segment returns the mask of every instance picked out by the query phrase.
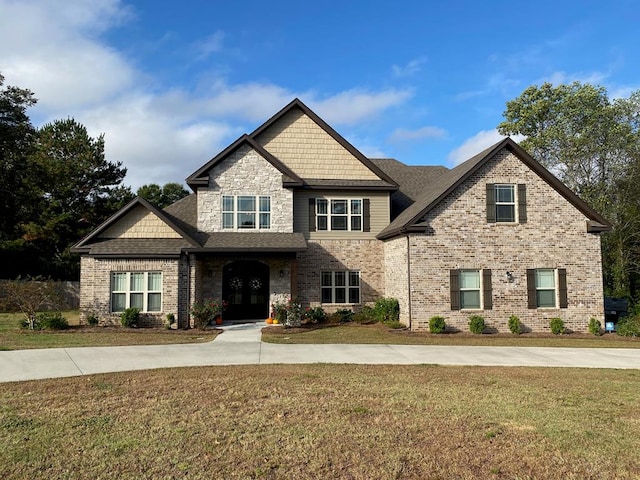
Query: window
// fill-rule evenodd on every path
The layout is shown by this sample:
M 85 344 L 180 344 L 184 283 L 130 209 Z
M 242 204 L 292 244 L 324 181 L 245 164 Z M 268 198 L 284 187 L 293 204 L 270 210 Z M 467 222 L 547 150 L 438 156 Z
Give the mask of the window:
M 459 310 L 463 309 L 474 310 L 491 310 L 493 305 L 492 302 L 492 271 L 489 269 L 456 269 L 450 271 L 450 292 L 451 310 Z
M 528 304 L 529 309 L 542 308 L 567 308 L 568 304 L 567 295 L 567 290 L 566 269 L 554 269 L 545 268 L 541 269 L 527 269 Z
M 223 229 L 270 229 L 270 216 L 271 200 L 269 196 L 252 196 L 242 195 L 236 196 L 224 195 L 222 198 L 222 225 Z
M 344 304 L 342 303 L 356 304 L 360 303 L 360 271 L 325 271 L 321 273 L 321 302 L 329 304 Z
M 487 223 L 526 223 L 527 219 L 526 198 L 526 185 L 522 184 L 517 184 L 517 190 L 515 184 L 486 184 L 486 195 Z
M 363 231 L 363 199 L 334 199 L 318 198 L 316 201 L 316 210 L 315 214 L 317 231 Z
M 481 309 L 480 294 L 480 274 L 479 270 L 462 270 L 460 273 L 460 299 L 461 309 Z
M 495 196 L 496 202 L 495 206 L 496 212 L 495 214 L 496 218 L 496 222 L 516 222 L 515 211 L 515 193 L 514 185 L 495 185 Z
M 137 308 L 143 312 L 160 312 L 162 308 L 162 272 L 112 272 L 111 277 L 111 312 L 121 312 L 128 308 Z

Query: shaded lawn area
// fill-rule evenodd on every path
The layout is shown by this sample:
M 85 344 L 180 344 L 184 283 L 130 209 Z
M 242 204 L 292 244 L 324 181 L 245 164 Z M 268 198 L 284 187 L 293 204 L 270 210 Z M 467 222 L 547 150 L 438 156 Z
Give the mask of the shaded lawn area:
M 271 343 L 292 344 L 383 344 L 428 345 L 483 346 L 555 347 L 624 348 L 640 348 L 640 338 L 624 337 L 613 334 L 599 335 L 574 333 L 561 335 L 534 333 L 515 335 L 508 333 L 476 335 L 464 332 L 440 334 L 431 334 L 427 332 L 411 332 L 407 330 L 397 330 L 391 329 L 380 323 L 366 325 L 357 323 L 337 324 L 306 324 L 299 328 L 287 328 L 280 326 L 270 326 L 262 329 L 262 341 Z
M 0 313 L 0 350 L 10 350 L 44 348 L 83 347 L 88 346 L 117 346 L 192 343 L 212 341 L 220 331 L 215 329 L 207 330 L 169 330 L 158 328 L 146 328 L 134 329 L 117 326 L 111 327 L 91 327 L 78 325 L 78 311 L 62 312 L 69 322 L 70 328 L 66 330 L 55 331 L 49 330 L 40 330 L 32 331 L 19 328 L 19 322 L 23 315 L 16 313 Z
M 542 479 L 633 478 L 640 476 L 640 371 L 581 369 L 413 366 L 359 366 L 314 364 L 213 367 L 133 372 L 3 384 L 0 394 L 0 466 L 4 478 L 258 478 L 337 479 L 404 478 L 409 479 L 442 478 Z

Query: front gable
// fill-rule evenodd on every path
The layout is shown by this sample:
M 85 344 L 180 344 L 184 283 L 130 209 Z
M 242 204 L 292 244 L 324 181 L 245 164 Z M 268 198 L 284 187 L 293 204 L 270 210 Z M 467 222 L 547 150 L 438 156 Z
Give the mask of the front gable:
M 164 221 L 155 214 L 140 204 L 134 207 L 125 215 L 112 225 L 99 234 L 97 238 L 104 239 L 127 238 L 183 238 L 179 234 Z

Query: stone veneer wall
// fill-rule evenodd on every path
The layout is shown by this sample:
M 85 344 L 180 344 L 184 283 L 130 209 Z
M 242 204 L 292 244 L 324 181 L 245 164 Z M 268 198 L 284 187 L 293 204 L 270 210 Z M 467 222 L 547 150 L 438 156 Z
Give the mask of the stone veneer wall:
M 484 316 L 489 327 L 502 332 L 508 331 L 507 321 L 510 315 L 516 314 L 529 330 L 544 332 L 549 331 L 549 320 L 554 317 L 561 317 L 572 331 L 586 331 L 589 318 L 594 317 L 603 322 L 603 296 L 600 237 L 586 232 L 586 217 L 510 152 L 504 149 L 425 217 L 430 232 L 410 235 L 410 244 L 413 329 L 428 329 L 429 317 L 436 315 L 444 315 L 448 327 L 468 331 L 468 316 L 474 312 Z M 451 311 L 449 269 L 492 269 L 493 310 L 477 311 Z M 527 309 L 527 268 L 567 268 L 568 309 Z M 486 183 L 527 184 L 527 224 L 486 223 Z M 513 272 L 514 280 L 509 282 L 506 275 L 507 271 Z
M 229 229 L 222 229 L 222 195 L 260 195 L 271 196 L 271 226 L 270 230 L 248 229 L 238 229 L 242 233 L 271 232 L 293 232 L 293 191 L 282 187 L 282 173 L 274 167 L 256 152 L 245 145 L 240 148 L 224 161 L 213 168 L 209 175 L 209 188 L 199 188 L 197 194 L 198 222 L 198 230 L 206 232 L 233 231 Z
M 321 305 L 321 271 L 356 270 L 361 271 L 361 305 L 346 304 L 334 305 L 322 305 L 329 313 L 341 308 L 348 308 L 353 307 L 356 311 L 364 304 L 375 302 L 378 297 L 384 296 L 385 280 L 384 256 L 383 243 L 377 240 L 319 240 L 309 241 L 307 251 L 298 254 L 298 297 L 304 306 L 316 306 Z
M 163 284 L 162 299 L 162 311 L 157 313 L 142 313 L 141 322 L 143 326 L 158 326 L 162 324 L 167 313 L 172 313 L 180 315 L 178 287 L 179 267 L 180 260 L 174 259 L 98 259 L 84 255 L 81 259 L 80 312 L 81 322 L 86 322 L 88 315 L 93 314 L 98 316 L 101 325 L 120 324 L 120 313 L 110 313 L 111 289 L 111 272 L 161 271 Z

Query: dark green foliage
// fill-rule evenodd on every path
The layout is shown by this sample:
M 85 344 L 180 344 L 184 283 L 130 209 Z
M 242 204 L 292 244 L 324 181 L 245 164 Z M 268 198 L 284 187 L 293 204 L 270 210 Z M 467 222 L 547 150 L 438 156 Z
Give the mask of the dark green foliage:
M 640 316 L 631 316 L 629 317 L 625 317 L 619 321 L 616 325 L 616 333 L 621 336 L 630 337 L 640 337 Z
M 522 332 L 522 324 L 518 316 L 514 315 L 511 315 L 508 321 L 508 327 L 511 333 L 515 335 L 520 335 Z
M 88 325 L 93 326 L 94 326 L 98 325 L 99 321 L 97 315 L 93 314 L 89 314 L 87 317 L 87 321 Z
M 360 312 L 354 315 L 353 320 L 355 322 L 363 324 L 367 324 L 376 322 L 377 320 L 375 319 L 374 310 L 371 306 L 366 305 L 362 307 Z
M 399 321 L 399 303 L 397 299 L 393 298 L 383 298 L 385 297 L 377 299 L 373 308 L 373 314 L 376 321 L 385 323 L 390 322 L 395 322 Z
M 557 318 L 552 318 L 550 321 L 550 328 L 552 333 L 556 335 L 563 334 L 565 331 L 564 321 L 560 318 L 555 317 Z
M 336 312 L 337 317 L 339 318 L 339 322 L 342 323 L 347 323 L 352 321 L 354 316 L 354 312 L 352 310 L 348 309 L 338 309 Z
M 327 321 L 328 317 L 327 313 L 325 311 L 320 305 L 316 307 L 311 307 L 306 310 L 303 317 L 312 323 L 322 323 Z
M 168 313 L 165 318 L 165 326 L 167 329 L 171 329 L 172 326 L 176 321 L 175 315 L 172 313 Z
M 158 207 L 163 208 L 189 195 L 189 193 L 180 183 L 167 183 L 162 187 L 157 184 L 150 184 L 144 185 L 137 190 L 137 195 L 143 198 Z
M 439 334 L 445 332 L 446 327 L 445 318 L 441 316 L 432 316 L 429 321 L 429 327 L 430 333 Z
M 36 323 L 40 329 L 63 330 L 70 328 L 68 322 L 66 319 L 61 313 L 57 312 L 45 312 L 37 314 L 36 319 Z
M 121 314 L 121 322 L 122 326 L 130 328 L 137 327 L 140 315 L 140 310 L 137 308 L 128 308 L 123 312 Z
M 601 334 L 601 330 L 602 326 L 600 321 L 595 318 L 591 317 L 589 321 L 588 327 L 588 331 L 593 334 L 598 336 Z
M 392 329 L 401 329 L 405 328 L 405 325 L 399 321 L 388 321 L 383 323 L 388 327 Z
M 470 315 L 468 324 L 470 332 L 476 334 L 482 334 L 486 326 L 485 321 L 483 317 L 479 315 Z

